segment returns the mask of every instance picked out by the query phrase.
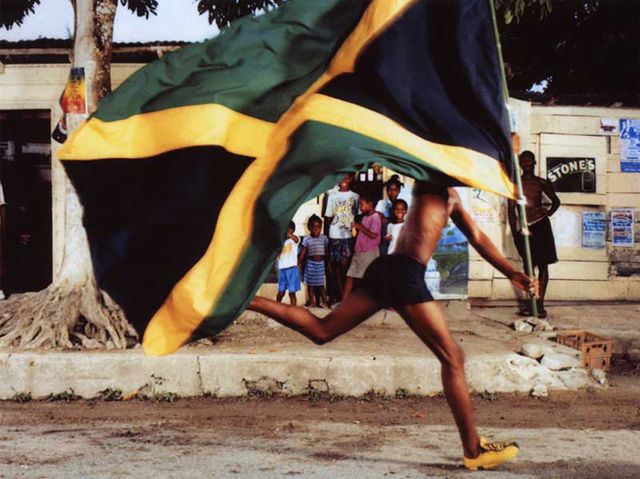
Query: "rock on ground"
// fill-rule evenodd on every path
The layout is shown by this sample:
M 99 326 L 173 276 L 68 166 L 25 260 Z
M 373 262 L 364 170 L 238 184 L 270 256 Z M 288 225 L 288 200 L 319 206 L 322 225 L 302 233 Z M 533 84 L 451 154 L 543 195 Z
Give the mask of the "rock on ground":
M 548 390 L 547 388 L 544 384 L 540 383 L 535 385 L 531 392 L 531 395 L 535 397 L 548 397 Z
M 564 369 L 577 368 L 581 366 L 581 362 L 579 358 L 566 354 L 559 353 L 553 352 L 549 352 L 542 357 L 541 364 L 547 367 L 552 370 L 556 371 Z

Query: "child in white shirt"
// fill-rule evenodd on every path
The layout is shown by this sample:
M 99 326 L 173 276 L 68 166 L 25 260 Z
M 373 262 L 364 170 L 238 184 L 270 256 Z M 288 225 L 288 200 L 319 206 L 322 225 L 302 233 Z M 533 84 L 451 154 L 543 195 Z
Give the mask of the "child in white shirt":
M 393 216 L 395 219 L 395 223 L 390 223 L 387 227 L 387 234 L 385 238 L 389 243 L 388 254 L 392 254 L 395 250 L 398 238 L 401 230 L 404 225 L 404 220 L 408 210 L 408 207 L 406 201 L 399 199 L 393 202 Z
M 291 221 L 288 227 L 282 251 L 278 259 L 278 292 L 276 298 L 277 302 L 281 302 L 286 291 L 289 291 L 290 305 L 296 305 L 297 301 L 296 292 L 300 290 L 301 286 L 298 268 L 298 253 L 299 237 L 294 234 L 295 230 L 295 224 Z

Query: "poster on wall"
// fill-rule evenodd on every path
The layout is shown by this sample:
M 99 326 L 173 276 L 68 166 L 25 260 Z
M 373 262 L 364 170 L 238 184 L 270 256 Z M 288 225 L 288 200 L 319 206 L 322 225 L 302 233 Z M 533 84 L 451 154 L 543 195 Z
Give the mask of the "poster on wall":
M 620 138 L 621 172 L 630 172 L 635 173 L 640 172 L 640 119 L 620 119 Z
M 486 225 L 494 225 L 498 223 L 498 212 L 495 206 L 492 202 L 492 200 L 488 193 L 480 189 L 472 188 L 472 195 L 473 197 L 471 210 L 476 223 Z
M 605 212 L 582 212 L 582 247 L 587 248 L 600 249 L 605 248 L 606 242 L 606 216 Z
M 468 240 L 461 230 L 449 219 L 447 225 L 443 230 L 436 249 L 431 259 L 428 263 L 424 278 L 429 289 L 435 299 L 457 299 L 466 297 L 468 292 L 469 266 L 469 255 Z M 469 196 L 466 188 L 456 188 L 465 208 L 469 208 Z
M 563 206 L 550 218 L 556 246 L 561 247 L 580 247 L 582 243 L 582 217 L 580 211 L 576 211 L 570 208 Z
M 76 68 L 71 68 L 68 80 L 60 100 L 61 107 L 64 113 L 80 114 L 84 114 L 88 113 L 85 75 L 85 71 L 83 67 Z
M 596 158 L 574 157 L 570 158 L 564 157 L 547 157 L 547 178 L 553 185 L 555 192 L 562 192 L 596 193 Z
M 634 212 L 633 208 L 613 208 L 611 211 L 611 231 L 612 245 L 616 247 L 630 247 L 634 245 Z

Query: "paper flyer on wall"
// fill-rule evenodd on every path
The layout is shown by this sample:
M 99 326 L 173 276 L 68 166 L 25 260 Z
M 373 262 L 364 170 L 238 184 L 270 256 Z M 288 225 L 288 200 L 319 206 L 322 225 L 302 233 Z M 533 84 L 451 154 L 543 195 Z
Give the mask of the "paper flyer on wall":
M 611 211 L 611 231 L 612 245 L 618 247 L 630 247 L 634 245 L 634 210 L 631 208 L 613 208 Z
M 583 222 L 582 235 L 582 247 L 586 248 L 599 249 L 605 248 L 606 244 L 606 212 L 583 212 L 582 215 Z
M 640 119 L 620 119 L 620 146 L 621 172 L 640 172 Z
M 66 86 L 61 98 L 60 101 L 61 106 L 64 113 L 81 114 L 88 114 L 85 74 L 84 68 L 79 67 L 77 68 L 71 68 Z

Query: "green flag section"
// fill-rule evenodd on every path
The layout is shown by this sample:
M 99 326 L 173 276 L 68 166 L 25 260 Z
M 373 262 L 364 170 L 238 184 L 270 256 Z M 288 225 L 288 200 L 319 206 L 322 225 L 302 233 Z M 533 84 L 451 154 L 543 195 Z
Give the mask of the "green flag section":
M 194 339 L 214 335 L 228 326 L 246 307 L 272 267 L 288 223 L 301 203 L 331 188 L 341 175 L 375 162 L 415 178 L 444 185 L 470 185 L 513 198 L 515 189 L 509 177 L 511 153 L 508 120 L 502 95 L 501 67 L 489 0 L 290 0 L 284 6 L 259 17 L 238 21 L 213 40 L 186 47 L 142 68 L 100 103 L 99 109 L 65 144 L 58 154 L 81 199 L 97 282 L 121 306 L 142 337 L 146 354 L 165 355 Z

